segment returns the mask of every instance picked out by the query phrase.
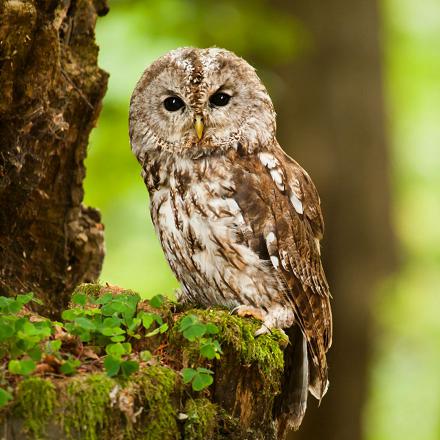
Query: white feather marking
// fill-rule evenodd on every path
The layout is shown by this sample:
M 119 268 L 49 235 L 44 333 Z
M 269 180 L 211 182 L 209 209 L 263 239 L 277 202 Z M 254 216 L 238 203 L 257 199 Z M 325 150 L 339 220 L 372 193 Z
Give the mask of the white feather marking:
M 297 213 L 302 214 L 303 214 L 303 206 L 301 202 L 297 196 L 292 192 L 291 197 L 290 195 L 290 200 L 294 207 Z
M 279 190 L 284 191 L 285 188 L 283 180 L 283 177 L 280 171 L 276 169 L 271 169 L 270 172 L 271 176 Z
M 281 263 L 284 269 L 287 271 L 289 266 L 288 265 L 288 255 L 286 251 L 282 251 L 281 254 Z
M 279 267 L 279 261 L 278 257 L 274 256 L 271 256 L 270 259 L 275 269 L 278 269 Z
M 259 158 L 262 164 L 270 170 L 278 166 L 278 162 L 276 158 L 271 154 L 262 152 L 263 153 L 259 153 Z
M 321 254 L 320 243 L 319 239 L 316 238 L 315 240 L 315 244 L 319 255 Z
M 269 246 L 276 241 L 276 237 L 274 233 L 275 232 L 270 232 L 266 237 L 266 241 Z

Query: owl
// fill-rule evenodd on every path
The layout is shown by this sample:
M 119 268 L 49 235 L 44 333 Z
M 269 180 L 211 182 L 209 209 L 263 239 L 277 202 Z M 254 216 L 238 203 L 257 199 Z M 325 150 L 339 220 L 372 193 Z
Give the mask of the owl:
M 195 303 L 205 307 L 222 306 L 241 316 L 253 316 L 263 322 L 257 336 L 274 328 L 284 329 L 289 336 L 291 344 L 290 357 L 284 360 L 290 373 L 283 386 L 290 392 L 277 412 L 289 415 L 277 418 L 280 429 L 299 427 L 305 411 L 308 391 L 320 401 L 328 387 L 326 353 L 332 342 L 332 320 L 329 288 L 320 259 L 320 243 L 324 228 L 318 193 L 307 172 L 283 151 L 276 140 L 276 115 L 270 97 L 255 71 L 246 61 L 227 50 L 216 48 L 180 48 L 167 53 L 146 69 L 136 86 L 131 99 L 129 120 L 131 147 L 142 168 L 142 175 L 149 192 L 151 217 L 167 260 L 181 285 L 179 300 Z

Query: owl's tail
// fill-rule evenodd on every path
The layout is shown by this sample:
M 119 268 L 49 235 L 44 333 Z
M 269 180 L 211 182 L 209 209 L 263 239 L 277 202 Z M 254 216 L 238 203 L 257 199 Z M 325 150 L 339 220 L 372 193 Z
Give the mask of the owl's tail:
M 309 370 L 308 353 L 306 340 L 298 326 L 295 325 L 285 330 L 291 342 L 284 352 L 284 362 L 285 366 L 283 378 L 281 385 L 281 393 L 276 399 L 274 403 L 274 417 L 277 425 L 278 437 L 280 440 L 284 439 L 288 431 L 292 429 L 297 430 L 301 424 L 307 407 L 307 397 L 309 389 Z

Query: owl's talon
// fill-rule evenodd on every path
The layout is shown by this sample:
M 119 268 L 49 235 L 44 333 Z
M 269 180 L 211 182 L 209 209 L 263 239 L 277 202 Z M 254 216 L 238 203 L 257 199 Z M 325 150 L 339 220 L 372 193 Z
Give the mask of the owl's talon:
M 265 317 L 265 312 L 261 309 L 259 309 L 255 307 L 243 305 L 242 305 L 235 307 L 231 312 L 231 313 L 236 314 L 241 317 L 253 317 L 261 321 L 264 321 Z
M 271 333 L 271 329 L 268 327 L 263 323 L 263 325 L 254 333 L 254 337 L 256 337 L 269 333 Z

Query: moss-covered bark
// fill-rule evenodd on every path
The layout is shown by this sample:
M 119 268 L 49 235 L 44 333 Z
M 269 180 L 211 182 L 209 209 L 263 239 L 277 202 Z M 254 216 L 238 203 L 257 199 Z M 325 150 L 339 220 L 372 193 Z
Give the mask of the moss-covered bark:
M 83 193 L 82 182 L 86 172 L 83 163 L 86 154 L 88 136 L 98 117 L 102 98 L 106 90 L 107 76 L 97 65 L 98 48 L 93 40 L 96 17 L 106 12 L 104 2 L 89 0 L 52 1 L 46 0 L 0 0 L 0 263 L 0 293 L 33 291 L 44 300 L 46 313 L 54 315 L 67 303 L 70 292 L 79 282 L 95 280 L 99 274 L 103 256 L 103 235 L 99 212 L 82 205 Z
M 253 336 L 260 324 L 255 320 L 234 316 L 224 310 L 183 309 L 175 303 L 165 302 L 161 307 L 154 309 L 168 325 L 168 330 L 162 334 L 132 340 L 133 349 L 132 358 L 139 359 L 138 354 L 141 350 L 151 350 L 152 359 L 140 362 L 140 371 L 128 377 L 109 378 L 103 370 L 102 357 L 93 360 L 80 354 L 89 347 L 78 342 L 72 345 L 72 355 L 80 359 L 82 365 L 77 375 L 67 377 L 37 368 L 35 375 L 24 379 L 8 374 L 3 376 L 13 394 L 13 400 L 2 410 L 0 431 L 6 433 L 8 439 L 73 439 L 96 440 L 104 439 L 195 440 L 245 439 L 260 440 L 276 439 L 272 414 L 274 397 L 280 393 L 280 385 L 283 373 L 283 352 L 287 343 L 285 335 L 277 331 L 257 337 Z M 215 324 L 219 331 L 215 336 L 221 346 L 222 354 L 220 359 L 209 360 L 200 356 L 200 346 L 184 337 L 180 329 L 180 324 L 187 315 L 197 315 L 199 322 Z M 190 384 L 183 384 L 181 372 L 184 367 L 200 367 L 210 368 L 214 373 L 214 383 L 201 391 L 194 391 Z M 94 285 L 83 285 L 76 290 L 96 298 L 110 292 L 114 295 L 134 292 Z M 149 302 L 142 302 L 137 305 L 140 310 L 152 310 Z

